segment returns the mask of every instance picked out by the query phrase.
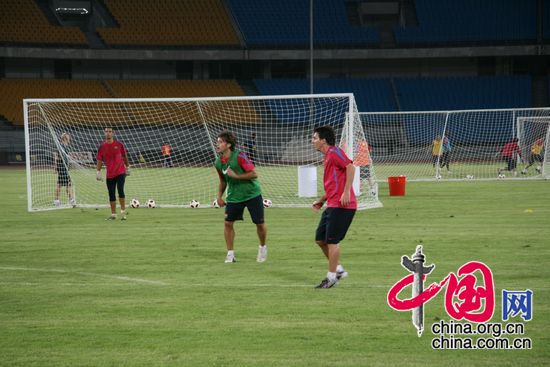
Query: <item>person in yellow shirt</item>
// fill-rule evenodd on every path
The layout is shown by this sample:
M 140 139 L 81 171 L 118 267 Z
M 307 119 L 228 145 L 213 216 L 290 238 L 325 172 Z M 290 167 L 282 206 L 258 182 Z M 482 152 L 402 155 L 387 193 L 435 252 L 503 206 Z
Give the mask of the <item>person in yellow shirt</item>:
M 438 161 L 442 153 L 442 140 L 440 135 L 437 135 L 435 139 L 432 142 L 432 162 L 434 169 Z
M 530 153 L 529 164 L 523 169 L 521 173 L 523 174 L 527 174 L 528 172 L 529 167 L 530 167 L 536 162 L 540 162 L 540 164 L 542 164 L 544 157 L 543 159 L 544 142 L 545 144 L 544 139 L 542 137 L 538 139 L 532 144 Z M 540 174 L 541 169 L 537 167 L 536 169 Z

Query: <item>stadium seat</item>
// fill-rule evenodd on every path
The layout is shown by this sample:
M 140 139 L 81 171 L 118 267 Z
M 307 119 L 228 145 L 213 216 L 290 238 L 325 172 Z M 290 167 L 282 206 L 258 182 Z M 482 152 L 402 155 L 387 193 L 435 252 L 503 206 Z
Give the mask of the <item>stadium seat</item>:
M 244 36 L 247 46 L 262 46 L 301 47 L 309 43 L 309 2 L 302 0 L 285 0 L 265 2 L 254 0 L 230 0 L 228 4 Z M 340 47 L 374 45 L 378 44 L 379 38 L 377 30 L 371 27 L 355 27 L 351 25 L 348 19 L 343 1 L 324 0 L 316 0 L 314 8 L 314 16 L 315 22 L 314 41 L 317 46 L 332 46 L 336 45 Z
M 139 45 L 148 46 L 212 46 L 237 47 L 240 43 L 229 17 L 221 0 L 166 0 L 155 2 L 144 0 L 105 0 L 105 4 L 119 23 L 120 27 L 116 28 L 99 27 L 97 31 L 106 43 L 117 46 Z
M 1 24 L 0 31 L 0 43 L 7 44 L 48 44 L 73 45 L 86 46 L 87 42 L 85 37 L 78 27 L 63 27 L 51 25 L 46 18 L 34 0 L 2 0 L 0 3 Z
M 488 42 L 507 43 L 531 41 L 536 40 L 536 13 L 536 0 L 460 0 L 415 0 L 418 26 L 396 27 L 395 36 L 399 46 L 432 45 L 465 44 L 471 44 Z

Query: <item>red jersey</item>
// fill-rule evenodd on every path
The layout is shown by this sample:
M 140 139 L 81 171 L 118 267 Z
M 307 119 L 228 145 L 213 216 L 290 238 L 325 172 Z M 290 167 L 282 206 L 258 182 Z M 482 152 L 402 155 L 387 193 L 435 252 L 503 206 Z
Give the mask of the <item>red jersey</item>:
M 346 156 L 343 150 L 335 146 L 331 146 L 326 153 L 323 161 L 324 169 L 324 187 L 327 200 L 327 207 L 338 208 L 353 209 L 357 209 L 357 203 L 353 188 L 350 189 L 350 201 L 347 206 L 342 206 L 340 199 L 344 191 L 346 180 L 346 167 L 353 162 Z
M 109 179 L 113 178 L 122 174 L 126 174 L 126 169 L 123 158 L 126 154 L 123 144 L 116 140 L 111 143 L 103 142 L 100 146 L 96 158 L 98 161 L 102 161 L 106 166 L 107 175 L 105 176 Z
M 243 170 L 244 172 L 248 172 L 252 171 L 255 167 L 253 163 L 244 152 L 239 152 L 238 156 L 237 157 L 237 161 L 239 165 Z M 226 164 L 229 161 L 230 157 L 227 158 L 223 156 L 220 156 L 220 160 L 222 164 Z
M 502 157 L 514 158 L 513 157 L 515 152 L 517 152 L 521 157 L 520 149 L 517 143 L 518 142 L 512 142 L 505 144 L 502 149 L 501 152 Z

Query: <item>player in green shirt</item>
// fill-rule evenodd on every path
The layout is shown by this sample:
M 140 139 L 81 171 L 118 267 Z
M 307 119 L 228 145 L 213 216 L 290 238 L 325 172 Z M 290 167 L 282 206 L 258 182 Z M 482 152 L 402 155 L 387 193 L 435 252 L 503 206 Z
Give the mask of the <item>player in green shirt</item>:
M 264 210 L 260 184 L 257 179 L 258 175 L 253 162 L 249 159 L 245 153 L 236 149 L 236 138 L 234 134 L 228 131 L 223 131 L 218 135 L 216 147 L 219 155 L 214 163 L 219 176 L 219 187 L 217 197 L 218 206 L 225 208 L 224 236 L 227 248 L 225 263 L 232 263 L 237 261 L 234 252 L 234 241 L 235 235 L 234 224 L 235 220 L 243 220 L 244 207 L 248 209 L 253 222 L 257 227 L 257 232 L 260 243 L 257 258 L 257 262 L 264 262 L 267 258 L 267 249 L 266 242 L 267 230 L 264 220 Z M 225 201 L 222 197 L 227 188 L 227 193 Z

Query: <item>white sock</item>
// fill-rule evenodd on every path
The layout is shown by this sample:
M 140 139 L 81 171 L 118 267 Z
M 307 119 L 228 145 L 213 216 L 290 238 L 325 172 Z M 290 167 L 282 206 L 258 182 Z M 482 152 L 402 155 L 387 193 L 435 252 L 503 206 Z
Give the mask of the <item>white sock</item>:
M 227 255 L 232 256 L 234 256 L 234 250 L 228 250 Z
M 342 265 L 339 264 L 337 267 L 336 271 L 339 272 L 343 272 L 345 271 Z
M 327 272 L 327 277 L 329 280 L 329 281 L 333 282 L 337 280 L 337 276 L 336 272 Z

